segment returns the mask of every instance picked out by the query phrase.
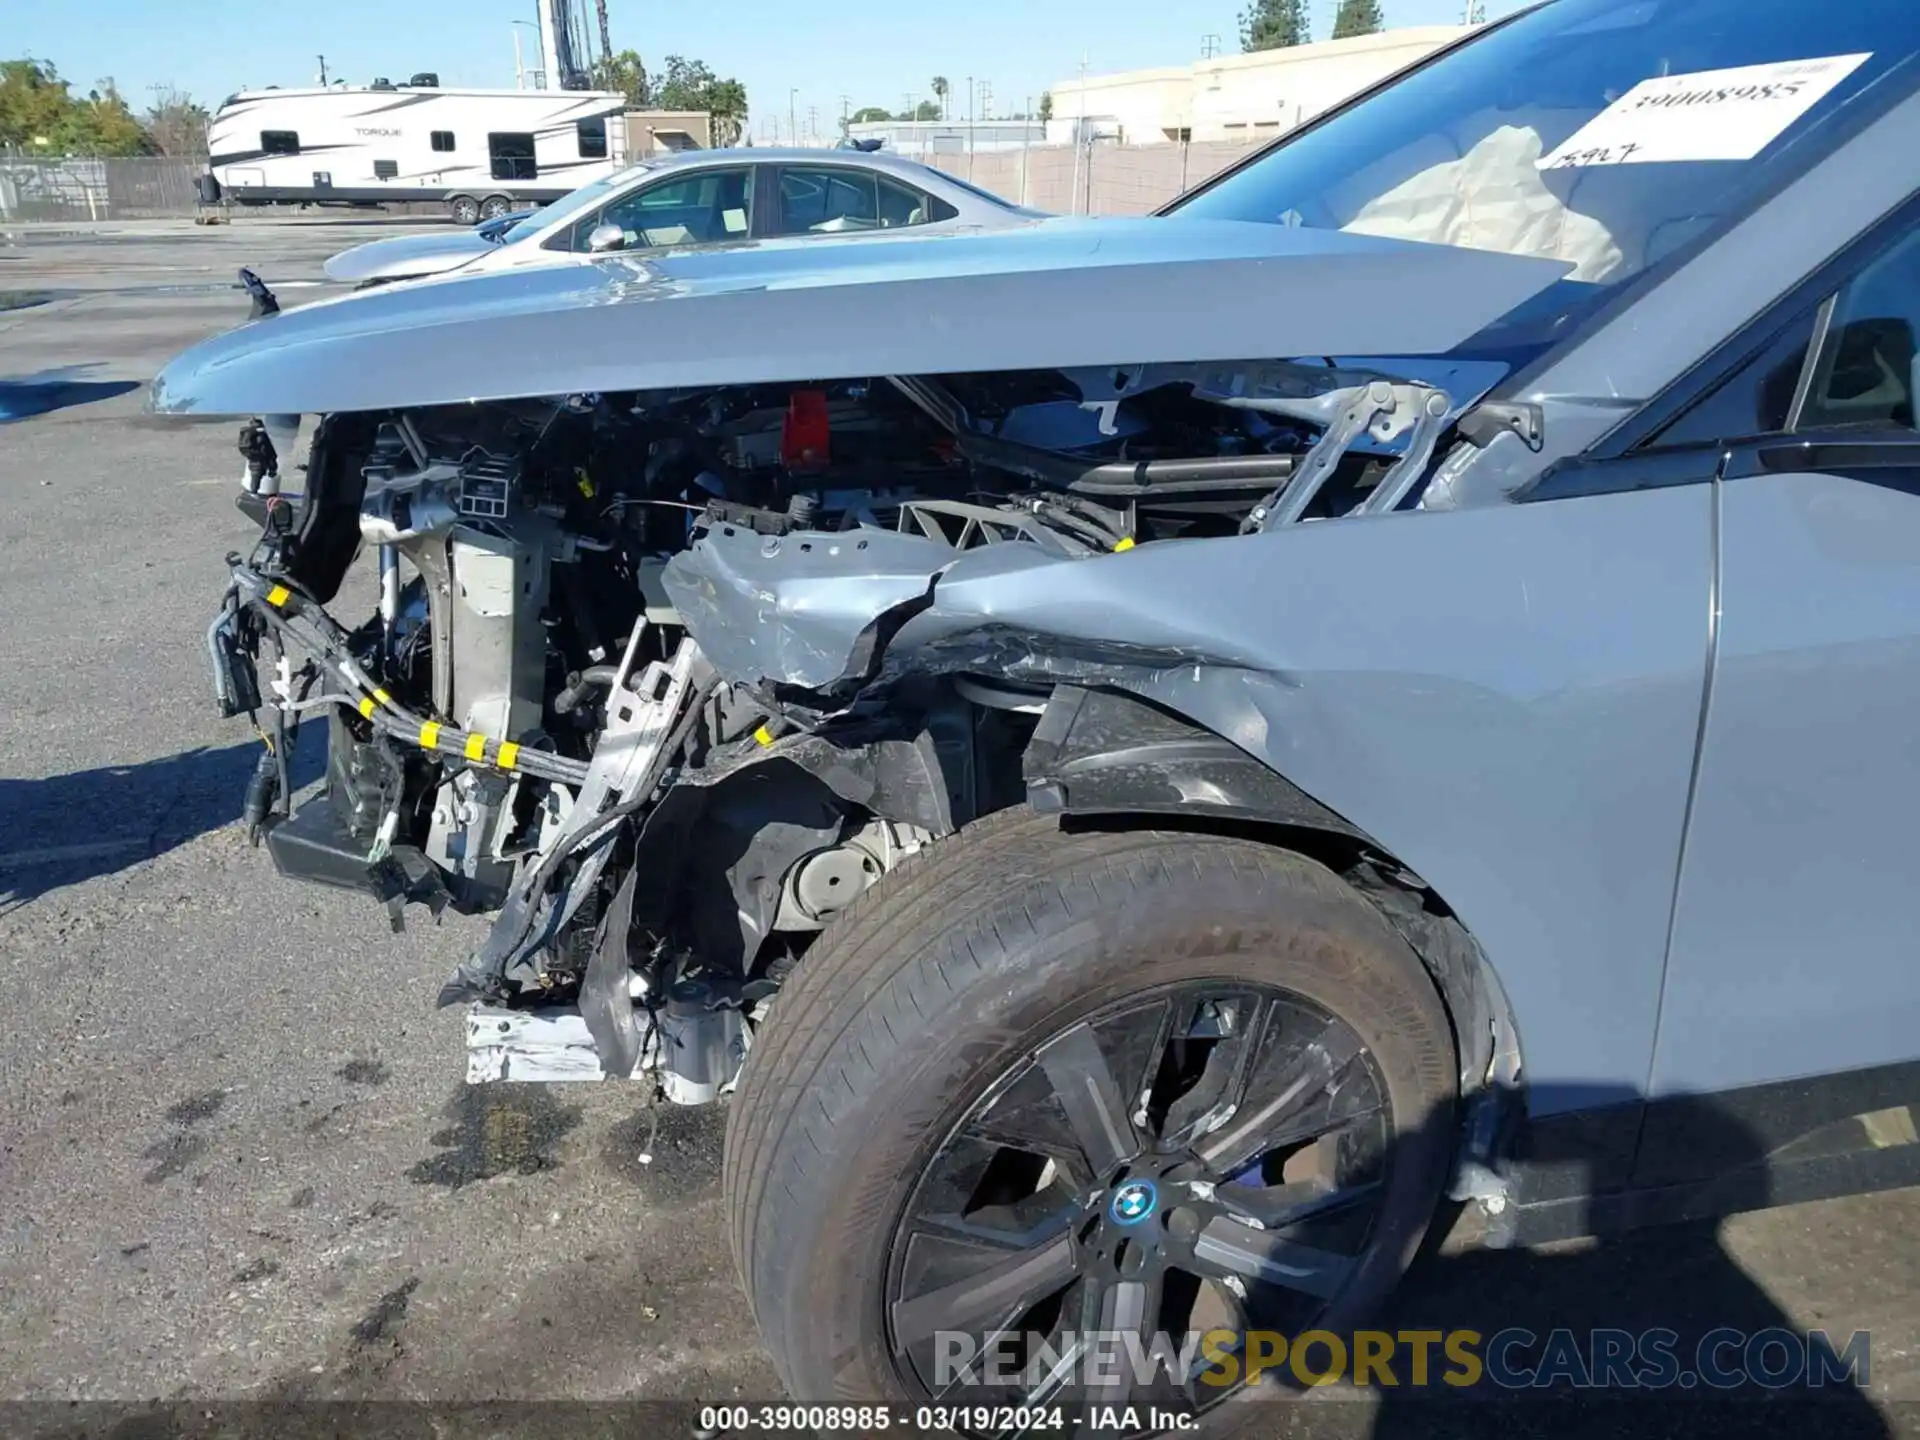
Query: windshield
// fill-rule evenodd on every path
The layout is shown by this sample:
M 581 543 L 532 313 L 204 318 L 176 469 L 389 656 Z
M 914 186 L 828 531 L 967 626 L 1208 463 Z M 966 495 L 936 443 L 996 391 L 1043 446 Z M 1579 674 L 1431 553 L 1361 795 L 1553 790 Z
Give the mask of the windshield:
M 1172 207 L 1168 213 L 1324 228 L 1560 259 L 1570 264 L 1569 277 L 1509 320 L 1545 340 L 1608 292 L 1741 212 L 1824 153 L 1847 116 L 1881 108 L 1912 88 L 1920 20 L 1917 0 L 1853 0 L 1827 5 L 1745 0 L 1555 0 L 1494 28 Z
M 579 187 L 551 204 L 520 221 L 505 232 L 500 243 L 512 244 L 546 231 L 554 225 L 577 215 L 601 202 L 612 192 L 625 186 L 649 172 L 654 167 L 643 164 L 630 167 L 615 174 Z

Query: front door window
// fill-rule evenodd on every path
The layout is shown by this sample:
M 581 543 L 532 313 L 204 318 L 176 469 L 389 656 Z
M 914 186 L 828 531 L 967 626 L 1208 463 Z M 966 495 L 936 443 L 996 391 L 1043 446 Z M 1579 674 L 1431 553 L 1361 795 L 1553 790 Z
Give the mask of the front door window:
M 751 232 L 751 171 L 744 167 L 700 170 L 696 173 L 663 179 L 614 200 L 577 222 L 573 228 L 571 249 L 587 253 L 594 230 L 608 224 L 621 228 L 627 250 L 744 240 Z

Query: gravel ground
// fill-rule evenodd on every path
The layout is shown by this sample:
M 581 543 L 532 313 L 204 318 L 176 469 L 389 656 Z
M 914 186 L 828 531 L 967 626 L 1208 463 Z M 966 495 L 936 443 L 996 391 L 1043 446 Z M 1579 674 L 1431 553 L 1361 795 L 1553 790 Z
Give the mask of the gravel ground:
M 388 227 L 322 220 L 0 234 L 0 308 L 0 341 L 0 406 L 48 410 L 0 433 L 0 984 L 0 1401 L 319 1399 L 438 1401 L 774 1398 L 778 1392 L 736 1287 L 719 1209 L 720 1113 L 655 1108 L 633 1087 L 463 1087 L 460 1015 L 430 1008 L 437 984 L 478 933 L 475 921 L 415 922 L 398 938 L 365 900 L 281 881 L 232 824 L 255 749 L 242 727 L 213 718 L 201 636 L 223 581 L 222 555 L 252 538 L 231 500 L 238 467 L 232 424 L 182 425 L 143 416 L 140 385 L 176 350 L 245 316 L 233 268 L 251 263 L 292 303 L 315 295 L 324 256 Z M 1920 1191 L 1804 1205 L 1705 1227 L 1528 1254 L 1445 1253 L 1427 1264 L 1398 1323 L 1641 1326 L 1684 1315 L 1755 1330 L 1769 1324 L 1872 1332 L 1872 1387 L 1809 1423 L 1810 1434 L 1920 1433 Z M 1745 1434 L 1787 1417 L 1759 1401 L 1710 1410 L 1689 1400 L 1557 1406 L 1549 1426 L 1514 1406 L 1412 1403 L 1388 1396 L 1275 1408 L 1255 1434 Z

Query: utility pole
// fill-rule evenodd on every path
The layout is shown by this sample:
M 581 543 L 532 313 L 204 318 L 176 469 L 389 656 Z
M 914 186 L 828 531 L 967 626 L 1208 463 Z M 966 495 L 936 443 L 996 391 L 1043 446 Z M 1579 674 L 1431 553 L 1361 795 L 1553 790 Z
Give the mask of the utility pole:
M 990 122 L 993 117 L 993 93 L 990 81 L 984 79 L 979 82 L 979 105 L 981 113 L 981 118 Z M 969 179 L 973 179 L 971 159 L 969 169 Z
M 1202 45 L 1201 58 L 1208 59 L 1217 57 L 1221 51 L 1221 36 L 1217 33 L 1209 33 L 1202 36 Z
M 797 112 L 796 108 L 797 96 L 797 87 L 791 87 L 789 98 L 789 127 L 790 143 L 798 146 Z
M 1079 64 L 1079 99 L 1074 141 L 1073 193 L 1071 199 L 1070 214 L 1079 214 L 1079 201 L 1081 152 L 1084 141 L 1084 125 L 1086 114 L 1085 82 L 1088 59 L 1084 52 Z
M 974 109 L 975 87 L 973 77 L 967 76 L 968 98 L 968 128 L 967 151 L 969 158 L 969 178 L 971 178 L 972 158 L 974 146 Z
M 850 97 L 844 93 L 840 98 L 842 102 L 842 112 L 841 127 L 843 139 L 850 138 Z
M 319 64 L 320 74 L 320 84 L 322 88 L 326 88 L 328 84 L 327 62 L 323 53 L 317 56 Z
M 1027 196 L 1030 155 L 1035 112 L 1032 94 L 1026 97 L 1024 114 L 1022 156 L 1020 179 L 1019 204 L 1023 206 L 1027 203 Z
M 818 106 L 810 105 L 808 111 L 809 120 L 808 129 L 809 141 L 817 144 L 819 135 L 818 128 Z
M 516 76 L 516 89 L 523 90 L 528 89 L 527 78 L 531 74 L 536 82 L 532 88 L 541 90 L 545 84 L 545 61 L 544 38 L 537 23 L 517 18 L 508 22 L 514 37 Z M 539 66 L 530 73 L 524 64 L 519 27 L 533 29 L 541 45 Z
M 1467 0 L 1463 16 L 1463 23 L 1469 26 L 1481 25 L 1486 23 L 1486 13 L 1485 0 Z

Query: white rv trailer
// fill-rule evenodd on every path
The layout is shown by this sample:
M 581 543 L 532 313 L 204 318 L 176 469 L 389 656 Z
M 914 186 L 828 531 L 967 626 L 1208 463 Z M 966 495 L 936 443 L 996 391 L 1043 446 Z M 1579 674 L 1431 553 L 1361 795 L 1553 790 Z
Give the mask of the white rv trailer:
M 626 164 L 625 96 L 617 92 L 459 89 L 378 84 L 372 87 L 249 91 L 232 96 L 215 115 L 209 127 L 210 171 L 233 204 L 315 203 L 366 204 L 388 201 L 445 201 L 458 218 L 470 222 L 557 198 Z

